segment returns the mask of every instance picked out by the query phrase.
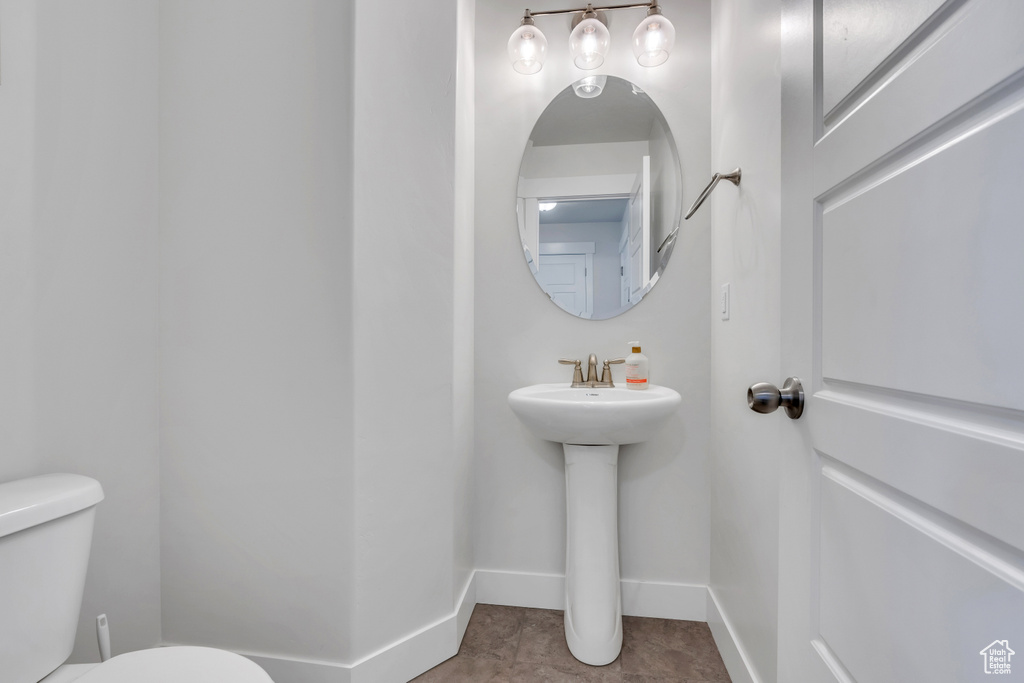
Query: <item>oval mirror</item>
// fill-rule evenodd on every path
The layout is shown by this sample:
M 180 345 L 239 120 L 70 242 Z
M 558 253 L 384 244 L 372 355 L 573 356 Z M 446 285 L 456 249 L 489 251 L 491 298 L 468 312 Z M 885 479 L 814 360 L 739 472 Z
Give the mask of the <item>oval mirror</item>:
M 573 315 L 589 319 L 606 319 L 619 315 L 638 303 L 661 277 L 673 248 L 681 212 L 681 170 L 675 143 L 664 116 L 644 90 L 626 80 L 611 76 L 591 76 L 576 82 L 557 95 L 540 116 L 527 143 L 520 170 L 517 198 L 518 222 L 525 259 L 539 285 L 555 304 Z

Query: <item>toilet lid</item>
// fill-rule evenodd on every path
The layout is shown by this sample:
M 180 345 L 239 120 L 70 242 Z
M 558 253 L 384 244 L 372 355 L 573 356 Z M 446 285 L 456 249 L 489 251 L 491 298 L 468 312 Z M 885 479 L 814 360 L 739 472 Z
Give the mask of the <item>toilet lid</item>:
M 213 648 L 185 646 L 148 649 L 124 654 L 112 658 L 77 679 L 75 683 L 198 683 L 273 683 L 272 679 L 255 663 L 237 654 Z

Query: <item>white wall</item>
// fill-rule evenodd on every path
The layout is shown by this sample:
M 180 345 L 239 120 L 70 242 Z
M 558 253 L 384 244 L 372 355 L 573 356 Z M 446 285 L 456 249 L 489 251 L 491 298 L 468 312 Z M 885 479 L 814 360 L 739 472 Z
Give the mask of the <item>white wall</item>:
M 115 653 L 153 645 L 160 640 L 157 409 L 157 170 L 156 3 L 109 0 L 84 3 L 50 1 L 34 3 L 9 0 L 0 4 L 0 98 L 3 204 L 0 295 L 4 311 L 0 343 L 4 454 L 0 479 L 59 471 L 79 472 L 100 480 L 107 496 L 98 511 L 87 585 L 73 660 L 96 660 L 94 616 L 105 611 L 111 620 Z
M 731 285 L 731 319 L 723 322 L 715 315 L 712 324 L 711 428 L 713 461 L 711 533 L 711 589 L 724 623 L 711 623 L 717 639 L 730 627 L 734 639 L 757 680 L 776 681 L 778 546 L 778 462 L 764 456 L 762 445 L 776 442 L 785 417 L 756 415 L 745 404 L 747 386 L 763 380 L 779 385 L 786 375 L 780 367 L 780 163 L 781 107 L 779 3 L 759 0 L 716 0 L 713 7 L 713 159 L 716 172 L 742 167 L 741 186 L 721 183 L 709 200 L 714 220 L 712 289 L 716 302 L 722 283 Z M 743 665 L 723 650 L 735 681 L 745 680 L 734 667 Z
M 36 60 L 36 3 L 32 0 L 0 0 L 0 150 L 0 197 L 0 288 L 0 385 L 0 466 L 0 480 L 7 481 L 36 473 L 33 443 L 34 426 L 33 413 L 34 323 L 34 290 L 32 241 L 34 209 L 33 193 L 34 175 Z
M 366 30 L 356 32 L 354 84 L 354 167 L 352 280 L 353 306 L 353 353 L 350 379 L 356 398 L 353 415 L 355 499 L 354 581 L 352 646 L 355 656 L 365 655 L 452 613 L 455 596 L 455 476 L 465 476 L 465 453 L 457 459 L 453 401 L 455 364 L 470 362 L 454 356 L 456 251 L 467 251 L 465 237 L 455 238 L 455 136 L 457 0 L 426 4 L 405 0 L 389 4 L 387 31 L 399 49 L 378 50 L 380 6 L 376 0 L 356 0 L 354 17 Z M 466 419 L 465 369 L 460 370 L 460 423 Z M 468 326 L 465 293 L 459 299 L 460 324 Z M 467 348 L 466 331 L 459 330 L 460 348 Z M 466 272 L 459 270 L 459 282 L 467 282 Z M 462 193 L 468 180 L 460 176 Z
M 560 145 L 530 146 L 528 157 L 524 159 L 521 168 L 521 175 L 526 179 L 627 174 L 635 174 L 639 166 L 638 158 L 649 154 L 649 145 L 647 141 Z
M 471 102 L 472 88 L 457 90 L 458 78 L 472 77 L 472 59 L 457 65 L 457 26 L 473 20 L 471 4 L 397 2 L 389 29 L 400 49 L 377 50 L 379 8 L 374 2 L 228 2 L 170 2 L 161 5 L 161 264 L 163 625 L 165 641 L 220 646 L 264 657 L 279 671 L 324 669 L 312 675 L 402 681 L 455 653 L 455 629 L 422 650 L 359 668 L 410 635 L 450 618 L 473 567 L 469 519 L 473 405 L 472 386 L 472 199 L 456 210 L 472 188 L 472 164 L 456 173 L 455 157 L 472 162 L 472 114 L 456 136 L 456 101 Z
M 472 104 L 472 3 L 399 8 L 408 47 L 381 63 L 368 48 L 356 62 L 353 21 L 375 22 L 377 7 L 329 2 L 3 2 L 0 183 L 4 192 L 0 292 L 6 315 L 0 325 L 3 479 L 56 470 L 79 471 L 99 478 L 108 496 L 100 507 L 76 659 L 96 659 L 91 619 L 102 609 L 112 618 L 115 653 L 165 642 L 198 643 L 265 655 L 288 671 L 290 660 L 326 663 L 344 677 L 353 663 L 451 615 L 472 571 L 473 271 L 473 119 L 471 106 L 456 119 L 455 101 Z M 420 671 L 455 653 L 456 630 L 412 657 Z M 408 69 L 410 54 L 427 56 L 424 71 Z M 465 32 L 456 74 L 456 19 Z M 378 271 L 382 251 L 394 258 L 389 272 Z M 410 116 L 408 96 L 423 105 Z
M 456 63 L 457 68 L 455 123 L 454 212 L 455 228 L 453 262 L 454 269 L 453 292 L 453 425 L 454 457 L 452 475 L 455 496 L 454 517 L 454 584 L 456 601 L 472 575 L 475 564 L 473 529 L 474 507 L 476 503 L 473 472 L 474 454 L 474 319 L 475 155 L 475 57 L 474 53 L 476 0 L 457 0 L 458 21 Z
M 353 504 L 352 265 L 352 8 L 348 3 L 229 0 L 214 3 L 200 1 L 160 3 L 161 454 L 164 639 L 302 659 L 344 661 L 350 656 Z
M 628 353 L 626 342 L 639 337 L 651 362 L 651 381 L 678 389 L 684 395 L 684 406 L 662 433 L 646 444 L 623 447 L 620 459 L 620 543 L 623 578 L 704 585 L 708 578 L 708 430 L 709 345 L 710 211 L 698 215 L 684 226 L 665 276 L 638 307 L 605 322 L 581 320 L 564 313 L 539 290 L 523 258 L 515 212 L 516 187 L 523 150 L 537 117 L 556 94 L 584 73 L 572 67 L 568 54 L 569 17 L 537 18 L 537 24 L 550 40 L 548 61 L 539 75 L 523 76 L 511 70 L 504 45 L 521 18 L 521 9 L 502 2 L 479 2 L 477 9 L 476 373 L 478 486 L 477 567 L 504 572 L 564 573 L 565 513 L 563 456 L 560 445 L 533 438 L 517 421 L 506 404 L 511 390 L 534 383 L 571 380 L 570 370 L 557 364 L 557 358 L 620 357 Z M 678 30 L 676 49 L 665 66 L 649 70 L 637 65 L 629 47 L 632 31 L 643 16 L 642 10 L 611 13 L 612 51 L 601 71 L 637 82 L 661 109 L 676 137 L 682 161 L 684 201 L 695 196 L 710 176 L 710 8 L 703 0 L 670 0 L 661 5 Z M 564 5 L 550 0 L 529 7 L 536 12 Z

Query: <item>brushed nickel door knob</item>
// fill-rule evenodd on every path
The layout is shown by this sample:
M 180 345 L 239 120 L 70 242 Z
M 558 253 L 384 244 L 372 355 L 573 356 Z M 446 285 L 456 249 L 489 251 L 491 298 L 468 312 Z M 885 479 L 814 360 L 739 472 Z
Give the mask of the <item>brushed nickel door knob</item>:
M 799 379 L 794 377 L 788 377 L 781 390 L 772 384 L 764 382 L 755 384 L 749 387 L 747 394 L 748 405 L 753 411 L 766 414 L 773 412 L 781 406 L 785 409 L 788 416 L 792 419 L 798 419 L 802 414 L 804 402 L 804 394 L 802 385 Z

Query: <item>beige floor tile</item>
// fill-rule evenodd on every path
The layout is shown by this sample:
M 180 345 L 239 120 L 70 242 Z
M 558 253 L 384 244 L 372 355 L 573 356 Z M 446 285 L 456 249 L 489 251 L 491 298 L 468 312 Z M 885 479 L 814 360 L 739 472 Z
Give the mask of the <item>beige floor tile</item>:
M 727 683 L 729 678 L 707 625 L 701 622 L 693 622 L 627 617 L 624 621 L 624 642 L 621 656 L 623 672 L 682 681 L 689 680 Z
M 458 655 L 479 658 L 485 658 L 512 661 L 515 657 L 519 642 L 524 608 L 479 604 L 474 609 L 459 651 Z
M 591 674 L 597 669 L 605 671 L 618 672 L 622 670 L 619 658 L 604 667 L 592 667 L 581 662 L 572 655 L 566 643 L 564 629 L 564 616 L 562 611 L 530 609 L 525 612 L 517 657 L 517 662 L 541 663 L 556 667 L 562 671 L 580 674 Z
M 546 683 L 550 681 L 561 683 L 729 683 L 729 678 L 706 623 L 630 617 L 623 618 L 623 649 L 618 659 L 604 667 L 592 667 L 576 660 L 569 651 L 564 638 L 563 612 L 555 610 L 545 610 L 478 604 L 475 609 L 458 655 L 414 680 L 420 683 Z
M 416 683 L 510 683 L 513 666 L 512 660 L 482 659 L 456 656 L 412 680 Z
M 622 674 L 617 671 L 605 671 L 600 668 L 590 672 L 571 671 L 561 667 L 545 663 L 525 662 L 517 661 L 514 666 L 510 683 L 622 683 Z

